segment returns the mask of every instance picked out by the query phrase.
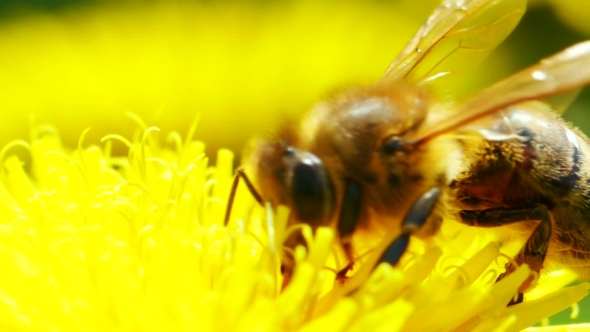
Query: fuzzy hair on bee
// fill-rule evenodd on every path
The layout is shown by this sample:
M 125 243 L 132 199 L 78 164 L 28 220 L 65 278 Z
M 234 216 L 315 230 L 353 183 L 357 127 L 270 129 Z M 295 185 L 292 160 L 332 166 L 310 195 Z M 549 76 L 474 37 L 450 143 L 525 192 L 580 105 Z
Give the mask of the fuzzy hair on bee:
M 246 167 L 246 171 L 258 180 L 258 188 L 273 205 L 285 205 L 291 207 L 292 214 L 289 223 L 294 224 L 303 220 L 314 228 L 321 226 L 331 226 L 338 230 L 338 235 L 346 256 L 350 261 L 354 261 L 353 233 L 377 238 L 396 227 L 408 208 L 403 202 L 410 195 L 412 202 L 418 199 L 425 187 L 443 186 L 444 174 L 424 176 L 433 165 L 444 160 L 436 153 L 426 153 L 431 149 L 442 151 L 434 144 L 421 147 L 422 153 L 416 153 L 400 158 L 406 152 L 397 150 L 395 141 L 386 141 L 390 137 L 397 137 L 403 133 L 413 131 L 425 118 L 429 105 L 426 93 L 420 87 L 399 82 L 389 82 L 373 86 L 357 88 L 340 93 L 316 105 L 301 123 L 298 131 L 285 127 L 277 133 L 275 142 L 256 142 L 249 164 L 256 167 Z M 420 228 L 419 235 L 430 236 L 436 233 L 442 220 L 437 216 Z M 286 241 L 287 247 L 301 244 L 302 239 L 296 235 Z M 442 163 L 438 169 L 445 171 Z
M 568 265 L 585 277 L 590 277 L 590 168 L 587 161 L 590 151 L 590 142 L 585 135 L 562 120 L 555 110 L 566 109 L 565 105 L 552 107 L 548 97 L 567 95 L 590 83 L 590 42 L 579 43 L 507 78 L 464 100 L 442 101 L 441 95 L 450 81 L 468 73 L 468 65 L 475 66 L 511 33 L 526 9 L 526 0 L 446 0 L 436 10 L 391 65 L 381 80 L 373 85 L 353 88 L 333 95 L 318 103 L 297 126 L 283 126 L 273 137 L 254 141 L 245 153 L 245 165 L 242 174 L 260 203 L 272 207 L 284 205 L 290 208 L 289 225 L 308 224 L 313 229 L 325 225 L 335 228 L 341 250 L 349 263 L 337 276 L 344 277 L 361 255 L 372 248 L 361 248 L 357 237 L 372 237 L 378 241 L 394 231 L 401 231 L 405 243 L 409 234 L 427 239 L 437 233 L 444 217 L 451 215 L 459 222 L 470 226 L 490 228 L 511 226 L 527 230 L 529 235 L 514 260 L 518 264 L 527 264 L 537 273 L 542 272 L 546 260 Z M 282 253 L 283 273 L 287 284 L 293 269 L 292 248 L 306 243 L 301 235 L 295 232 L 285 241 Z M 532 280 L 532 276 L 519 290 L 519 297 L 509 304 L 520 303 Z M 405 244 L 392 256 L 393 265 L 405 249 Z M 499 280 L 516 269 L 509 263 Z

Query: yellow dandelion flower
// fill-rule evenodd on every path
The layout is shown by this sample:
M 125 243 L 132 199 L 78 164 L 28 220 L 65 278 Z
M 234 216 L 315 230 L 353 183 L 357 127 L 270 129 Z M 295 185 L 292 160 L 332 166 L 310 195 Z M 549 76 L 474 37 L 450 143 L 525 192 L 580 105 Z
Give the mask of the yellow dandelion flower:
M 77 149 L 64 148 L 57 132 L 48 127 L 36 127 L 30 142 L 16 141 L 3 148 L 1 155 L 4 166 L 0 184 L 1 233 L 0 250 L 3 272 L 0 276 L 0 325 L 6 331 L 102 331 L 106 330 L 177 331 L 284 331 L 433 330 L 518 331 L 572 305 L 588 293 L 589 284 L 561 288 L 573 280 L 573 275 L 564 270 L 555 272 L 550 281 L 537 287 L 525 303 L 511 307 L 504 306 L 531 272 L 525 265 L 498 283 L 493 282 L 505 263 L 496 244 L 478 236 L 476 230 L 467 227 L 451 240 L 428 247 L 417 242 L 398 268 L 382 263 L 374 270 L 361 268 L 348 283 L 334 286 L 334 273 L 325 266 L 334 263 L 331 250 L 334 234 L 331 229 L 321 228 L 313 235 L 309 227 L 303 230 L 309 250 L 299 247 L 295 250 L 296 268 L 292 282 L 280 293 L 279 259 L 269 236 L 264 210 L 253 208 L 254 202 L 246 191 L 239 192 L 230 226 L 223 226 L 223 209 L 232 177 L 232 153 L 220 150 L 215 167 L 208 165 L 203 143 L 172 133 L 168 135 L 169 149 L 157 127 L 144 127 L 136 140 L 130 141 L 118 135 L 106 135 L 100 144 L 87 144 L 83 132 Z M 275 216 L 276 246 L 280 244 L 288 211 L 280 208 Z M 129 150 L 128 157 L 115 157 L 110 154 L 113 144 L 124 144 Z M 24 165 L 14 153 L 22 148 L 31 154 L 31 167 Z

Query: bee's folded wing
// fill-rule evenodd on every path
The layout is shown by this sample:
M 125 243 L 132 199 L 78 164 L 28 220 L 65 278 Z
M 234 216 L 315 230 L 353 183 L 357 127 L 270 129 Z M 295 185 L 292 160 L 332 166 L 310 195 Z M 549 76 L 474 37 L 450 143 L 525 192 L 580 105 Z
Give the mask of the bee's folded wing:
M 489 87 L 457 108 L 456 116 L 422 127 L 414 138 L 418 141 L 426 141 L 443 133 L 451 131 L 477 119 L 519 103 L 534 100 L 545 100 L 552 97 L 573 92 L 586 85 L 590 84 L 590 40 L 570 47 L 557 54 L 543 60 L 537 64 L 515 74 Z
M 476 66 L 509 35 L 519 22 L 526 8 L 526 0 L 500 0 L 496 1 L 480 0 L 448 0 L 439 6 L 387 70 L 383 80 L 403 80 L 429 85 L 432 89 L 442 88 L 455 74 L 467 71 Z

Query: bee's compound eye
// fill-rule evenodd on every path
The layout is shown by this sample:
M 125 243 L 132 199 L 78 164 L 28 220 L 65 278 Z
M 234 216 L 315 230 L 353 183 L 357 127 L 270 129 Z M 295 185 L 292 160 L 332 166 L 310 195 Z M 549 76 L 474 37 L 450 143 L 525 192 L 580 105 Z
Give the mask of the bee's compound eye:
M 389 154 L 393 154 L 397 152 L 406 152 L 408 151 L 407 147 L 405 143 L 400 137 L 396 136 L 391 136 L 384 140 L 382 148 L 384 153 Z
M 297 163 L 293 169 L 293 175 L 291 185 L 293 205 L 293 209 L 300 221 L 307 222 L 312 224 L 327 220 L 331 215 L 333 210 L 332 185 L 330 180 L 321 161 L 313 155 L 306 153 Z

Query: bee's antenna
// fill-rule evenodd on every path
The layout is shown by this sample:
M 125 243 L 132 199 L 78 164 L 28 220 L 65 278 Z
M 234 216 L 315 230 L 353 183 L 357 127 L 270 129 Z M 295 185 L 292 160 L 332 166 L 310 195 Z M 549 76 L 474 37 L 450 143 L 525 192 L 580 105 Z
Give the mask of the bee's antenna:
M 248 189 L 257 202 L 262 206 L 265 206 L 262 198 L 242 168 L 238 168 L 236 172 L 228 200 L 226 211 L 224 219 L 224 225 L 227 226 L 230 218 L 232 209 L 240 179 L 241 178 L 243 179 Z

